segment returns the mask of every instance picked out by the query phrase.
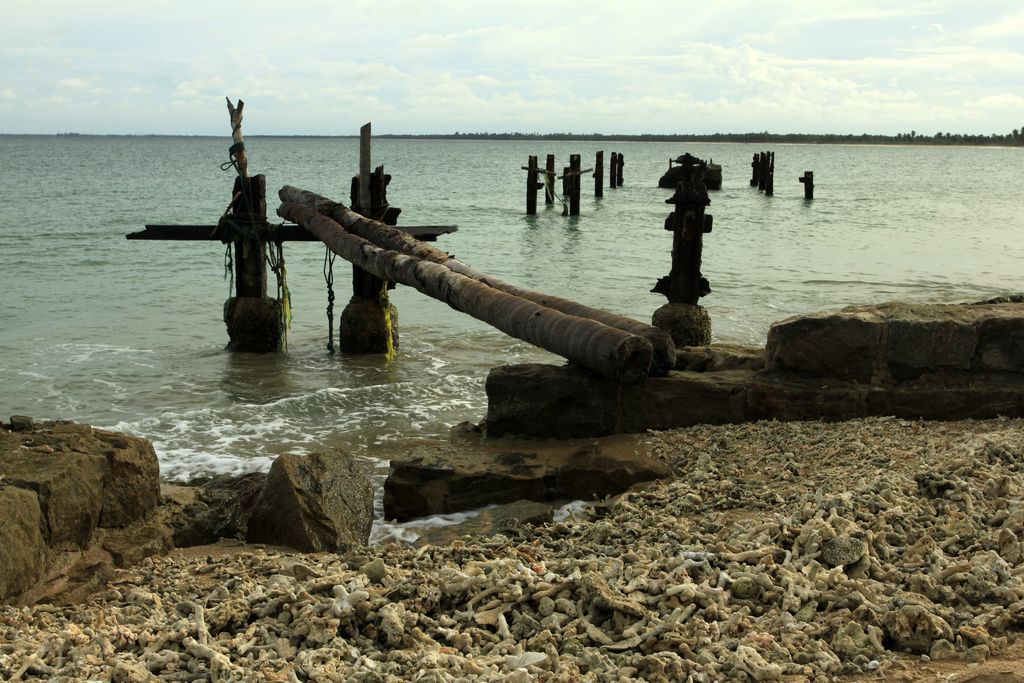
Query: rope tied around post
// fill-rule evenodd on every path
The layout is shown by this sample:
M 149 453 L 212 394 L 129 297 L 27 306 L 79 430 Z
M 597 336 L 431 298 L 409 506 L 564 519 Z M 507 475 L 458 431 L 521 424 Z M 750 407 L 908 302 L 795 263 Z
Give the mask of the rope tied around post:
M 325 253 L 323 271 L 327 288 L 327 299 L 328 301 L 326 309 L 329 330 L 327 348 L 332 356 L 335 352 L 333 337 L 334 315 L 334 308 L 335 294 L 333 288 L 333 266 L 335 255 L 329 247 L 325 247 Z
M 291 297 L 287 282 L 287 273 L 283 251 L 283 243 L 279 240 L 266 240 L 266 257 L 268 264 L 275 275 L 277 284 L 277 300 L 280 305 L 282 328 L 282 345 L 284 352 L 288 351 L 288 333 L 292 320 Z M 270 231 L 275 232 L 281 224 L 272 227 Z

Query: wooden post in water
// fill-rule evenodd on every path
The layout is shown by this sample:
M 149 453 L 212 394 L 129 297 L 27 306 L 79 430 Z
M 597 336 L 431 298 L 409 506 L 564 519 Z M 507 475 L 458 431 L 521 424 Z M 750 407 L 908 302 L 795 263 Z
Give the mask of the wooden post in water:
M 280 351 L 283 332 L 283 325 L 280 302 L 267 296 L 267 272 L 264 252 L 268 227 L 266 211 L 266 183 L 264 175 L 249 176 L 242 129 L 244 102 L 239 100 L 236 108 L 226 97 L 232 131 L 232 145 L 229 150 L 233 164 L 237 171 L 230 205 L 220 224 L 225 240 L 233 242 L 235 294 L 224 303 L 224 318 L 229 337 L 228 350 L 262 353 Z
M 813 171 L 805 171 L 804 176 L 797 179 L 804 184 L 804 198 L 807 200 L 813 199 L 813 191 L 814 187 L 813 178 Z
M 753 158 L 751 163 L 752 171 L 752 176 L 750 182 L 750 186 L 759 186 L 759 175 L 760 161 L 758 153 L 754 153 Z
M 603 197 L 603 183 L 604 179 L 603 174 L 603 151 L 596 151 L 595 168 L 593 175 L 595 181 L 594 188 L 595 186 L 594 195 L 596 197 Z
M 524 167 L 527 171 L 526 206 L 526 215 L 536 215 L 537 211 L 537 190 L 544 186 L 538 182 L 538 160 L 537 156 L 529 156 L 528 161 L 528 166 Z
M 619 153 L 617 159 L 616 182 L 616 187 L 621 187 L 623 184 L 623 177 L 624 157 L 624 153 Z
M 774 168 L 775 152 L 768 152 L 768 169 L 765 190 L 765 196 L 771 196 L 774 194 Z
M 562 188 L 562 192 L 561 196 L 563 204 L 563 210 L 562 215 L 568 215 L 569 211 L 569 206 L 568 204 L 570 196 L 572 179 L 570 175 L 571 171 L 571 166 L 564 166 L 562 176 L 561 174 Z
M 573 153 L 570 157 L 570 178 L 569 215 L 574 216 L 578 216 L 580 211 L 581 185 L 581 156 Z
M 612 151 L 609 164 L 609 187 L 613 189 L 617 186 L 618 160 L 619 154 Z
M 767 178 L 767 152 L 760 152 L 759 155 L 758 182 L 758 187 L 759 191 L 764 191 L 766 186 Z
M 393 285 L 353 264 L 352 269 L 353 294 L 341 315 L 339 326 L 339 348 L 345 354 L 385 354 L 390 357 L 398 346 L 399 340 L 396 308 L 390 303 L 387 292 Z M 389 208 L 385 189 L 391 177 L 383 172 L 383 165 L 371 173 L 371 124 L 367 123 L 360 129 L 360 144 L 359 175 L 353 178 L 351 195 L 352 204 L 359 214 L 392 225 L 396 223 L 399 210 Z
M 549 153 L 546 157 L 545 178 L 545 205 L 554 205 L 555 163 L 555 155 Z

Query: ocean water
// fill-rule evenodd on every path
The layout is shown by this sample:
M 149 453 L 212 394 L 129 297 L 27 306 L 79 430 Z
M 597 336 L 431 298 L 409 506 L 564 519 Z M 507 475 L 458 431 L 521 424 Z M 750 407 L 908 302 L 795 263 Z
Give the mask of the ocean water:
M 221 170 L 229 138 L 75 137 L 0 136 L 0 415 L 25 414 L 40 419 L 70 419 L 151 438 L 167 479 L 266 469 L 276 454 L 342 446 L 379 463 L 415 442 L 443 438 L 454 422 L 482 419 L 486 410 L 484 383 L 489 367 L 515 362 L 562 362 L 405 287 L 391 293 L 400 313 L 401 348 L 397 360 L 328 354 L 323 247 L 313 243 L 285 244 L 294 315 L 287 354 L 255 355 L 226 353 L 222 306 L 229 294 L 220 242 L 128 242 L 123 236 L 150 223 L 215 223 L 229 199 L 233 178 Z M 665 299 L 648 291 L 669 270 L 671 237 L 663 228 L 669 192 L 655 186 L 669 159 L 687 151 L 724 165 L 724 188 L 711 194 L 714 230 L 705 240 L 703 269 L 714 291 L 702 301 L 712 315 L 714 340 L 762 345 L 770 323 L 794 314 L 893 300 L 952 302 L 1024 291 L 1024 149 L 1005 148 L 410 140 L 374 140 L 374 161 L 393 175 L 388 199 L 403 210 L 399 224 L 456 224 L 460 230 L 436 243 L 465 262 L 506 280 L 646 320 Z M 249 137 L 250 171 L 267 175 L 270 195 L 287 183 L 346 202 L 359 151 L 356 139 Z M 563 217 L 559 206 L 525 217 L 525 166 L 528 155 L 555 153 L 559 169 L 573 152 L 589 167 L 598 149 L 625 153 L 624 185 L 595 200 L 591 178 L 584 178 L 581 216 Z M 751 155 L 764 148 L 776 151 L 775 197 L 767 198 L 749 186 Z M 335 261 L 336 315 L 350 296 L 348 263 Z M 807 170 L 815 171 L 815 200 L 805 202 L 799 178 Z

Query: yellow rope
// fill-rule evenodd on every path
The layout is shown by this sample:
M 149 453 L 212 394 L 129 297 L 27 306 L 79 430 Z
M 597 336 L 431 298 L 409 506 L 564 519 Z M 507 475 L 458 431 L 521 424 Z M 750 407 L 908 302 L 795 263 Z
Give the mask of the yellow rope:
M 387 292 L 387 281 L 382 281 L 381 289 L 379 299 L 383 312 L 386 330 L 386 336 L 387 350 L 385 355 L 386 361 L 394 361 L 397 357 L 397 351 L 394 344 L 394 335 L 393 324 L 390 311 L 390 304 Z

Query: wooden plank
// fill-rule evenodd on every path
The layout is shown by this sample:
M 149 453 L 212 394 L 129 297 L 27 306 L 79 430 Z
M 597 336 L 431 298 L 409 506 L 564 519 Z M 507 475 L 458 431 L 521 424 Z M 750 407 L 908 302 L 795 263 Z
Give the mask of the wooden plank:
M 217 225 L 171 225 L 147 224 L 144 230 L 126 234 L 126 239 L 133 240 L 205 241 L 220 241 L 220 236 L 216 233 Z M 407 226 L 394 228 L 422 241 L 433 241 L 442 235 L 457 232 L 458 227 L 454 225 L 429 225 L 427 226 Z M 286 224 L 277 228 L 277 241 L 318 241 L 319 239 L 300 225 Z
M 371 205 L 370 181 L 371 153 L 371 123 L 366 123 L 360 130 L 359 184 L 359 205 L 355 208 L 366 211 Z

